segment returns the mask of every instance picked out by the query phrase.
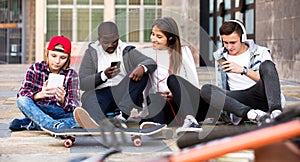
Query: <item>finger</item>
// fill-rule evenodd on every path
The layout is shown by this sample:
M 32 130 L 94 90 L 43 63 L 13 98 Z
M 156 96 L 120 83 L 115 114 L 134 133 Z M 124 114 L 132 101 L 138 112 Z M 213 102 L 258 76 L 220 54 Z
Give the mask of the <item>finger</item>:
M 48 81 L 47 79 L 43 84 L 43 87 L 47 87 Z
M 142 80 L 141 79 L 141 77 L 140 76 L 136 76 L 136 81 Z
M 134 75 L 132 78 L 132 80 L 137 81 L 137 77 Z
M 129 76 L 129 78 L 133 79 L 135 75 L 135 73 L 133 71 Z
M 50 93 L 45 93 L 44 96 L 47 97 L 53 97 L 54 95 Z

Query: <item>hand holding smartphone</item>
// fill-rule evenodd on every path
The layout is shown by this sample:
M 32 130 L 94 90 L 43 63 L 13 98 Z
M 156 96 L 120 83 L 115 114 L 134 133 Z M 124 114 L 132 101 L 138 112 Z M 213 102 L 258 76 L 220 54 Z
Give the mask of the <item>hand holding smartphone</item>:
M 223 62 L 227 61 L 228 60 L 224 57 L 221 58 L 217 60 L 217 61 L 221 66 Z

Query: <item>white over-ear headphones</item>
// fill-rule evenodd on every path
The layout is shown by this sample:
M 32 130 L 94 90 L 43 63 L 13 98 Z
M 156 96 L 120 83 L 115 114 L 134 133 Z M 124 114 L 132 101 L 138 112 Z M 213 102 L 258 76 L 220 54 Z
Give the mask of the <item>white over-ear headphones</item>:
M 240 21 L 234 20 L 228 20 L 228 22 L 234 22 L 238 24 L 242 29 L 243 33 L 241 37 L 241 42 L 245 42 L 247 39 L 247 35 L 246 30 L 244 26 Z

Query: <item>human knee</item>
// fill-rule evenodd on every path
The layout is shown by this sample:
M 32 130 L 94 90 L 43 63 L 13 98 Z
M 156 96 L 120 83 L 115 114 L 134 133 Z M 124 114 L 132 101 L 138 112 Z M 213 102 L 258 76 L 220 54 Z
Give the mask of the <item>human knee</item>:
M 27 96 L 20 96 L 19 98 L 18 96 L 17 103 L 17 104 L 19 107 L 23 105 L 28 105 L 30 101 L 31 100 L 33 100 Z
M 201 97 L 202 95 L 203 94 L 210 94 L 212 89 L 212 85 L 208 84 L 206 84 L 202 86 L 201 91 Z
M 272 61 L 268 60 L 267 60 L 263 62 L 262 62 L 260 66 L 260 73 L 262 74 L 266 74 L 274 70 L 275 69 L 275 65 Z
M 33 103 L 31 98 L 27 96 L 20 96 L 19 98 L 18 96 L 17 102 L 16 100 L 19 109 L 23 112 L 26 111 L 25 109 L 29 108 L 32 104 Z
M 149 75 L 145 73 L 145 75 L 144 73 L 141 79 L 142 82 L 144 79 L 144 81 L 148 81 L 149 77 Z
M 177 83 L 177 80 L 176 75 L 172 74 L 168 76 L 167 80 L 167 84 L 168 86 L 174 84 L 176 81 Z

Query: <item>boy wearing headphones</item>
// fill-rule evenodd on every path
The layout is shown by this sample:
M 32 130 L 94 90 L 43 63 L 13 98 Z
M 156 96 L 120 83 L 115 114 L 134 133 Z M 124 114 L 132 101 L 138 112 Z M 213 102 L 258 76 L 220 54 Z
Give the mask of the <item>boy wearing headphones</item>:
M 284 98 L 281 94 L 280 85 L 277 71 L 271 57 L 269 49 L 255 44 L 253 40 L 247 40 L 246 31 L 244 26 L 239 20 L 230 20 L 223 23 L 219 30 L 224 48 L 223 46 L 214 53 L 215 60 L 219 60 L 223 59 L 223 61 L 218 63 L 221 69 L 222 89 L 214 85 L 207 84 L 202 87 L 201 92 L 201 98 L 207 103 L 209 103 L 211 108 L 223 108 L 225 114 L 230 115 L 231 120 L 235 125 L 239 124 L 244 120 L 249 120 L 256 123 L 260 123 L 263 116 L 269 114 L 271 118 L 274 118 L 282 112 L 282 108 L 284 104 Z

